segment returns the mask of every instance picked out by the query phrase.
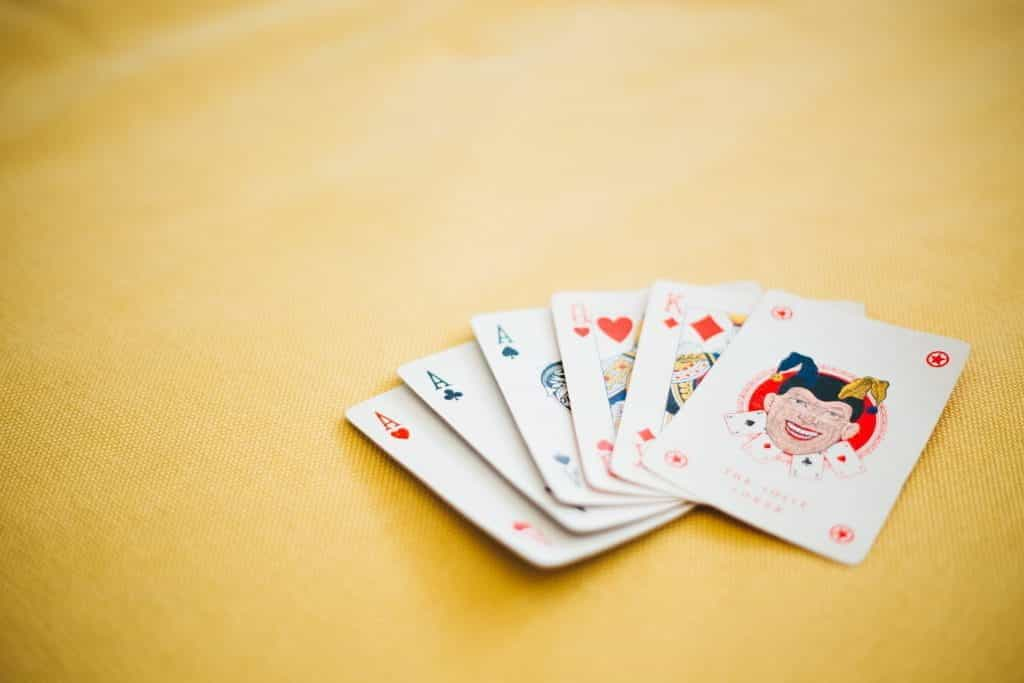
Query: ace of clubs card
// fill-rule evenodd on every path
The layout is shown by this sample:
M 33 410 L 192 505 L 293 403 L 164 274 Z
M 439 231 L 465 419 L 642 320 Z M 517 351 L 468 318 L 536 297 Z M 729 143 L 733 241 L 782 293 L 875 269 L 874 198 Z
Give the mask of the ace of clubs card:
M 527 449 L 477 343 L 469 342 L 403 365 L 398 372 L 403 381 L 509 482 L 526 497 L 566 529 L 575 533 L 591 533 L 605 530 L 666 511 L 675 504 L 664 502 L 648 503 L 638 498 L 635 506 L 576 507 L 558 502 L 547 487 Z

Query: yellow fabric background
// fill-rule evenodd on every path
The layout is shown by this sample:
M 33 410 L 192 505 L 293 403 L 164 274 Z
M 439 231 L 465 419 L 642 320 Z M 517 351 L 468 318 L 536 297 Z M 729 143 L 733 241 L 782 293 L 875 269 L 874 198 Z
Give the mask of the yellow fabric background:
M 0 4 L 0 340 L 0 678 L 11 681 L 342 681 L 1020 680 L 1024 657 L 1022 394 L 1024 387 L 1023 17 L 1019 3 L 931 2 L 204 2 L 7 2 Z M 528 569 L 464 522 L 342 421 L 346 407 L 395 385 L 398 364 L 468 339 L 471 313 L 544 304 L 557 289 L 639 287 L 659 276 L 702 282 L 749 278 L 810 296 L 862 300 L 876 318 L 968 340 L 975 350 L 951 402 L 867 563 L 848 570 L 703 510 L 634 544 L 568 570 L 547 574 Z

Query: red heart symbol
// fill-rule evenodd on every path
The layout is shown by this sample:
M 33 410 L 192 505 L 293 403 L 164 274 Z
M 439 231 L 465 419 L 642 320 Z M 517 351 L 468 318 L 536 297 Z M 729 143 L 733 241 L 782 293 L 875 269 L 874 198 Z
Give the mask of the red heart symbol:
M 400 427 L 400 428 L 393 430 L 390 434 L 392 437 L 400 439 L 409 439 L 410 433 L 408 429 L 404 427 Z
M 602 451 L 611 452 L 613 449 L 613 444 L 607 440 L 602 440 L 597 443 L 597 450 Z
M 521 531 L 530 528 L 531 525 L 525 522 L 517 521 L 512 524 L 515 531 Z
M 841 462 L 845 463 L 847 458 L 846 459 L 846 455 L 839 455 L 837 459 L 838 459 L 839 462 Z
M 573 329 L 576 334 L 581 337 L 586 337 L 590 331 L 589 327 L 574 327 Z
M 597 320 L 598 327 L 609 337 L 618 342 L 622 341 L 629 335 L 634 325 L 629 317 L 620 317 L 614 320 L 606 317 L 602 317 Z

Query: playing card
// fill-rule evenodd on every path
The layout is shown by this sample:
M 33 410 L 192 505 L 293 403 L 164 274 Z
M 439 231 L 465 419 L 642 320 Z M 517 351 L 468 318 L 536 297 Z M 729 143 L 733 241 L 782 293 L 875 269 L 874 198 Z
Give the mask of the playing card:
M 724 418 L 727 430 L 735 436 L 745 436 L 742 448 L 754 461 L 765 462 L 786 457 L 764 434 L 766 415 L 764 410 L 754 410 L 724 414 Z M 659 473 L 665 467 L 676 469 L 685 465 L 686 459 L 677 451 L 671 451 L 661 457 L 658 468 L 654 466 L 653 459 L 658 457 L 651 448 L 647 447 L 641 454 L 640 459 L 644 469 L 668 484 L 674 483 Z M 834 308 L 850 314 L 864 315 L 864 307 L 862 303 L 843 301 L 830 301 L 829 304 Z M 856 465 L 851 462 L 849 466 L 844 467 L 843 472 L 856 473 Z M 843 466 L 847 458 L 843 457 L 838 465 Z M 652 443 L 655 439 L 649 439 L 648 444 Z M 674 484 L 672 490 L 679 490 Z
M 670 494 L 679 494 L 678 490 L 650 473 L 639 458 L 645 444 L 656 439 L 662 428 L 676 414 L 721 355 L 760 296 L 760 287 L 755 283 L 734 283 L 727 286 L 703 287 L 659 280 L 651 288 L 646 307 L 644 328 L 640 336 L 630 385 L 609 465 L 612 473 L 626 480 Z
M 628 495 L 651 496 L 651 490 L 612 476 L 606 463 L 610 458 L 635 356 L 635 348 L 647 295 L 646 289 L 617 292 L 560 292 L 552 296 L 552 315 L 569 393 L 572 419 L 584 477 L 589 485 L 597 490 Z
M 482 354 L 476 342 L 470 342 L 404 365 L 397 370 L 403 381 L 507 480 L 532 502 L 567 529 L 577 533 L 588 533 L 617 526 L 662 512 L 680 504 L 660 502 L 648 503 L 638 498 L 635 506 L 578 507 L 559 503 L 548 489 L 534 464 Z
M 845 563 L 858 563 L 866 556 L 931 433 L 968 356 L 969 346 L 962 341 L 918 332 L 840 312 L 832 305 L 807 300 L 782 292 L 768 292 L 720 362 L 661 437 L 644 454 L 645 464 L 701 501 L 800 546 Z M 751 436 L 732 434 L 724 414 L 765 411 L 763 434 Z M 757 443 L 769 442 L 782 453 L 771 459 L 754 458 Z M 685 459 L 685 466 L 669 466 L 671 458 Z
M 494 539 L 531 564 L 547 568 L 562 566 L 596 554 L 646 533 L 680 516 L 686 508 L 677 507 L 640 521 L 598 533 L 582 536 L 566 532 L 523 497 L 485 462 L 453 431 L 404 385 L 350 408 L 347 412 L 348 419 L 387 453 L 460 513 Z
M 588 507 L 598 505 L 636 505 L 639 500 L 649 501 L 653 499 L 600 492 L 587 485 L 582 476 L 580 460 L 570 415 L 570 401 L 562 364 L 558 350 L 550 311 L 546 309 L 526 309 L 480 315 L 473 318 L 472 325 L 478 342 L 532 457 L 545 481 L 559 502 Z

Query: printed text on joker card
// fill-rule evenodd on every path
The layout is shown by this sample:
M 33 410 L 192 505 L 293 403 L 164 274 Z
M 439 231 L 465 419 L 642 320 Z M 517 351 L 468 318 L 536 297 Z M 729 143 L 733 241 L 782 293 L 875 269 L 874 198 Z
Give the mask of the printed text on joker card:
M 762 483 L 742 472 L 730 466 L 725 466 L 722 471 L 722 475 L 726 480 L 729 493 L 739 499 L 755 505 L 767 511 L 781 513 L 785 511 L 796 512 L 803 512 L 809 509 L 810 503 L 805 499 L 786 492 L 777 487 Z

